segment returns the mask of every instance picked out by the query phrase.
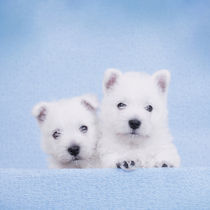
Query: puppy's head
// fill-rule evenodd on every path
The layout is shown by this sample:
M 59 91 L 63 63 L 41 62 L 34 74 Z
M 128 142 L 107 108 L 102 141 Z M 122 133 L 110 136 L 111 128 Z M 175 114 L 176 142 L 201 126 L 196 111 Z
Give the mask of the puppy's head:
M 102 116 L 104 124 L 108 130 L 116 135 L 122 136 L 133 137 L 147 137 L 151 136 L 155 129 L 157 129 L 164 125 L 167 121 L 167 104 L 166 106 L 168 86 L 170 79 L 170 73 L 166 70 L 161 70 L 150 76 L 151 75 L 136 72 L 122 73 L 118 70 L 114 69 L 110 69 L 105 72 L 105 76 L 103 85 L 104 95 L 104 99 L 102 105 Z
M 68 99 L 55 102 L 42 102 L 36 105 L 33 109 L 33 115 L 37 120 L 41 130 L 42 138 L 42 147 L 44 151 L 48 154 L 53 156 L 58 161 L 62 163 L 70 163 L 76 160 L 78 161 L 87 159 L 91 157 L 95 151 L 96 139 L 97 139 L 96 122 L 96 112 L 98 105 L 96 98 L 94 96 L 86 95 L 81 97 L 76 97 L 72 99 Z

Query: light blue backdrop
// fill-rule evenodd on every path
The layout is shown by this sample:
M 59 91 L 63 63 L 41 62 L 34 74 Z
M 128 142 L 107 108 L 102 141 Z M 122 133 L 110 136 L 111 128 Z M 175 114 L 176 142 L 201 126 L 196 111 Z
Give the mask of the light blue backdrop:
M 0 168 L 46 168 L 45 157 L 39 146 L 40 137 L 38 127 L 31 114 L 32 106 L 41 100 L 51 100 L 78 95 L 88 92 L 94 92 L 101 98 L 103 73 L 107 67 L 115 67 L 126 71 L 133 70 L 151 73 L 164 67 L 171 71 L 172 77 L 169 95 L 169 111 L 170 127 L 182 159 L 183 166 L 210 166 L 210 133 L 209 129 L 210 119 L 210 1 L 108 1 L 71 1 L 45 1 L 37 0 L 29 1 L 25 0 L 7 1 L 1 0 L 0 5 L 0 145 L 1 149 L 0 156 Z

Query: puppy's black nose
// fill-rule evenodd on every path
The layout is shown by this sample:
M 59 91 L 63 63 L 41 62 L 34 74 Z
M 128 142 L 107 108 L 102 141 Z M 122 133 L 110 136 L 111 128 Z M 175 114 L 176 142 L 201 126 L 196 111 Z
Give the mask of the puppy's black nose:
M 140 127 L 141 123 L 142 122 L 136 119 L 131 119 L 133 120 L 129 120 L 128 124 L 129 123 L 130 128 L 134 129 L 138 129 Z
M 69 146 L 68 151 L 71 155 L 76 156 L 78 155 L 80 151 L 80 147 L 78 145 L 74 145 L 70 147 Z

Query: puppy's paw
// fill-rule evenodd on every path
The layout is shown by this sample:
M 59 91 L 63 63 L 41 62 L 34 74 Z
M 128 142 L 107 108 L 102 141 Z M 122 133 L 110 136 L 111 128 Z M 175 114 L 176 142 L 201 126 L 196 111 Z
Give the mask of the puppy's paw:
M 151 160 L 150 165 L 150 167 L 163 168 L 161 167 L 166 168 L 175 168 L 180 166 L 180 159 L 178 155 L 176 154 L 172 155 L 172 154 L 165 153 L 161 153 Z
M 156 162 L 154 166 L 154 167 L 159 168 L 163 167 L 161 168 L 167 168 L 167 167 L 171 168 L 175 167 L 174 164 L 170 163 L 166 161 L 159 161 L 161 162 Z
M 127 161 L 124 161 L 116 163 L 116 167 L 127 171 L 128 170 L 134 170 L 136 168 L 136 164 L 135 161 L 131 160 Z

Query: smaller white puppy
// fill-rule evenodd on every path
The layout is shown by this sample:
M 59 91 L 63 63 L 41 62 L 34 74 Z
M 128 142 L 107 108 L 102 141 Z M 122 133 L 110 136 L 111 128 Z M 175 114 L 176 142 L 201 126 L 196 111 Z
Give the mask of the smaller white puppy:
M 39 124 L 41 131 L 42 139 L 41 144 L 42 148 L 49 156 L 49 168 L 85 168 L 92 167 L 95 163 L 95 158 L 97 138 L 97 130 L 96 125 L 97 121 L 96 112 L 98 105 L 97 99 L 93 96 L 89 95 L 77 97 L 70 99 L 64 99 L 59 101 L 51 102 L 42 102 L 38 104 L 34 107 L 32 112 Z
M 170 78 L 170 73 L 166 70 L 160 70 L 152 75 L 136 72 L 121 73 L 119 70 L 111 69 L 106 71 L 103 86 L 104 92 L 104 96 L 101 107 L 100 124 L 102 135 L 98 145 L 98 150 L 101 157 L 102 167 L 112 168 L 116 167 L 124 169 L 131 169 L 135 167 L 178 167 L 180 164 L 180 158 L 175 146 L 172 141 L 172 137 L 168 129 L 167 108 L 167 95 Z

